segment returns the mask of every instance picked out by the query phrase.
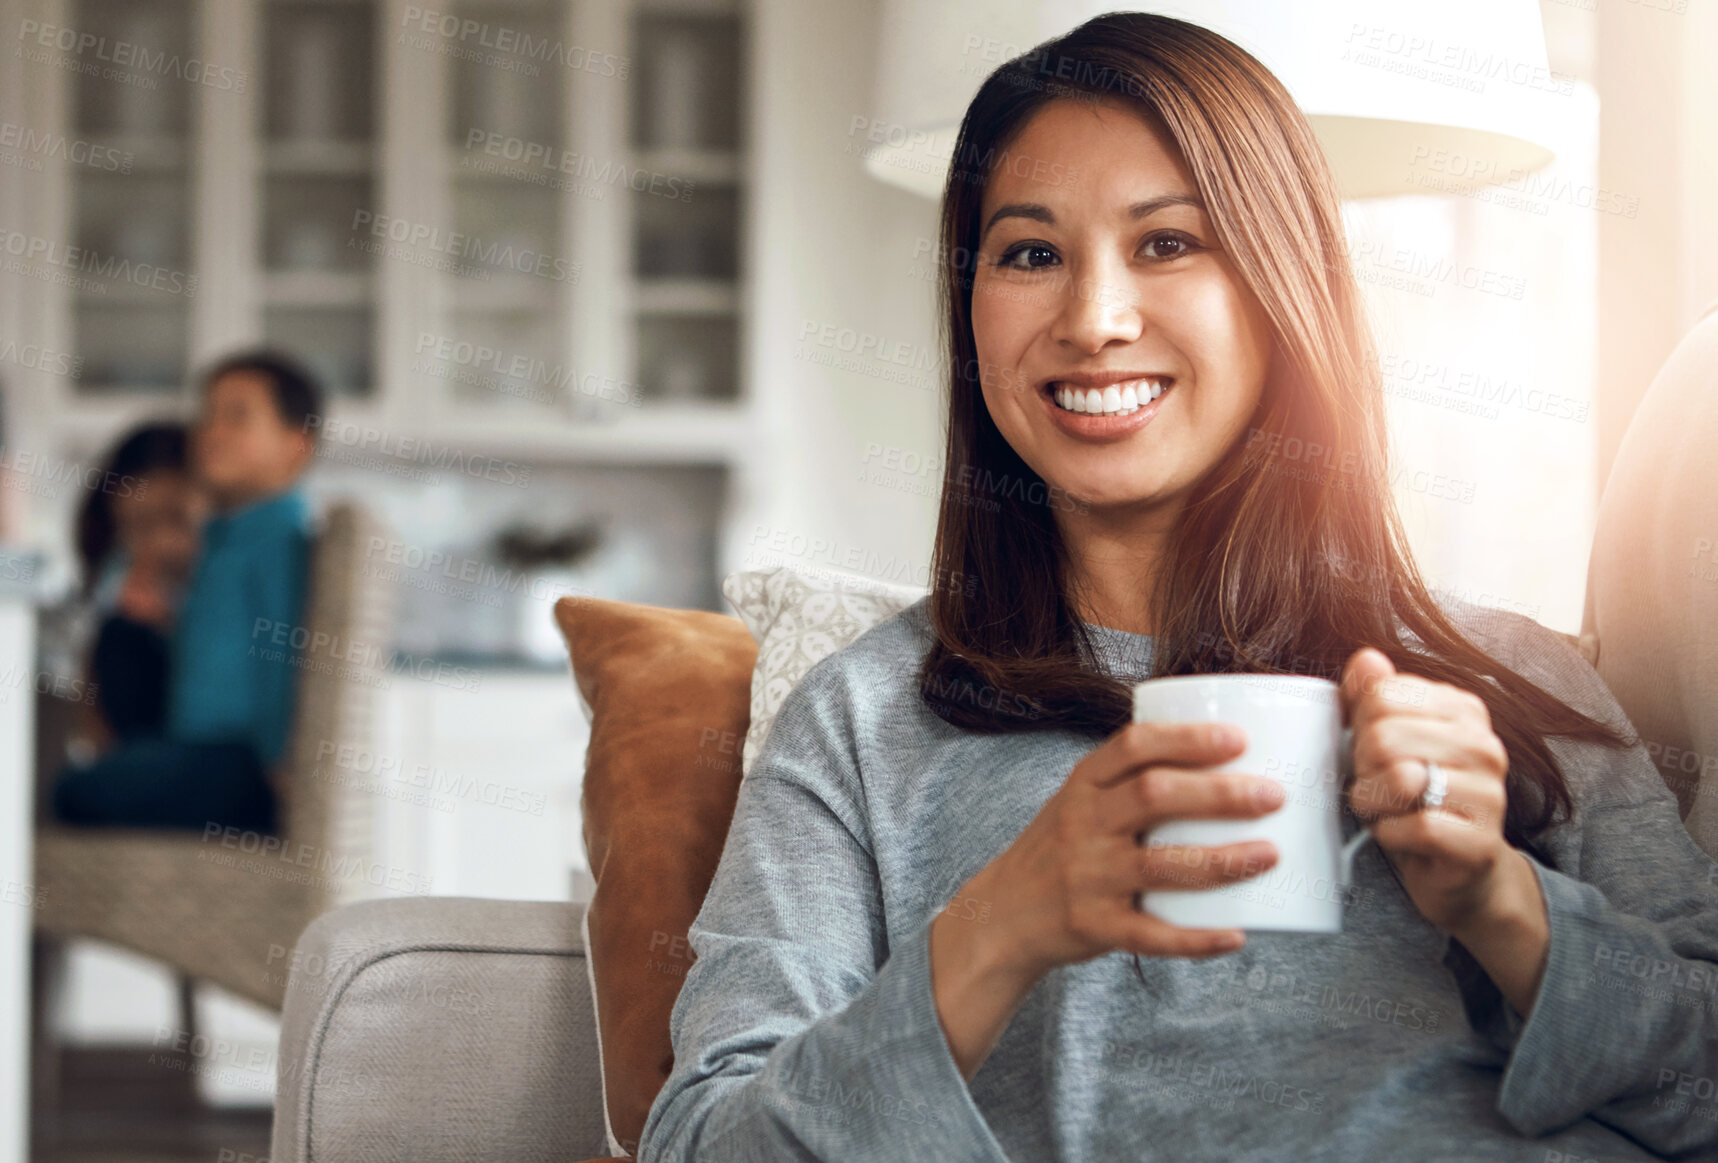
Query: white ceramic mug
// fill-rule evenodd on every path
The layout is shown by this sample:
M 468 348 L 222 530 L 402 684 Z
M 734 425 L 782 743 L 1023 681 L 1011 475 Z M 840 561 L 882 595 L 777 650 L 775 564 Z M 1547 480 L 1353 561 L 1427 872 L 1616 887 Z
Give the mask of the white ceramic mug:
M 1364 828 L 1344 844 L 1341 837 L 1342 790 L 1350 762 L 1350 732 L 1342 726 L 1337 683 L 1303 675 L 1222 674 L 1179 676 L 1149 680 L 1134 686 L 1133 720 L 1165 723 L 1199 721 L 1235 724 L 1246 733 L 1246 749 L 1233 760 L 1205 769 L 1270 777 L 1284 785 L 1285 801 L 1278 810 L 1253 820 L 1176 819 L 1154 827 L 1144 839 L 1147 845 L 1219 846 L 1255 839 L 1271 840 L 1279 853 L 1275 867 L 1242 881 L 1213 889 L 1153 891 L 1142 895 L 1141 908 L 1171 923 L 1186 927 L 1333 933 L 1341 931 L 1344 901 L 1349 897 L 1354 854 L 1370 835 Z

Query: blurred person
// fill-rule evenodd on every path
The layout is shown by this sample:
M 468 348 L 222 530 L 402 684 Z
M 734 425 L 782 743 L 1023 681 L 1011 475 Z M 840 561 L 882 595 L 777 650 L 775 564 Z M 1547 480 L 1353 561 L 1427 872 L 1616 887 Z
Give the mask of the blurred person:
M 103 735 L 112 741 L 161 734 L 165 724 L 170 634 L 194 564 L 200 525 L 206 513 L 206 499 L 190 473 L 186 426 L 175 422 L 151 422 L 131 430 L 106 457 L 100 479 L 105 486 L 90 490 L 78 512 L 75 541 L 82 568 L 84 596 L 100 619 L 88 667 Z
M 314 454 L 313 418 L 321 415 L 322 391 L 308 371 L 284 354 L 258 350 L 226 358 L 203 375 L 202 408 L 189 442 L 193 469 L 214 510 L 202 532 L 201 552 L 172 633 L 162 735 L 129 739 L 88 765 L 74 765 L 62 774 L 53 794 L 56 816 L 69 823 L 198 829 L 213 824 L 272 833 L 277 815 L 273 772 L 284 756 L 292 719 L 296 670 L 291 650 L 276 646 L 301 624 L 307 587 L 311 528 L 309 505 L 297 485 Z

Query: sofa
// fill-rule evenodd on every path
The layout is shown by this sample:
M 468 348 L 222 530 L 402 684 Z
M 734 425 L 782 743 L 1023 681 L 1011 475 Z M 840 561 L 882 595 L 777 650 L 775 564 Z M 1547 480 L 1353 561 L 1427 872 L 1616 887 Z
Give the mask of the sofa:
M 587 953 L 589 919 L 584 905 L 418 898 L 353 904 L 317 918 L 299 940 L 285 1004 L 272 1158 L 275 1163 L 340 1163 L 347 1160 L 409 1159 L 423 1163 L 491 1158 L 527 1163 L 612 1157 L 633 1144 L 615 1139 L 605 1120 L 602 1056 Z M 1710 553 L 1718 517 L 1718 464 L 1700 446 L 1703 432 L 1718 432 L 1718 311 L 1710 309 L 1665 365 L 1640 408 L 1642 417 L 1676 417 L 1644 439 L 1626 439 L 1600 509 L 1580 645 L 1634 721 L 1650 721 L 1668 743 L 1650 751 L 1685 803 L 1704 804 L 1718 783 L 1693 787 L 1680 751 L 1695 747 L 1716 721 L 1703 713 L 1718 697 L 1718 580 L 1688 585 L 1689 553 Z M 1643 558 L 1635 535 L 1644 526 L 1668 549 Z M 1686 606 L 1664 613 L 1640 595 L 1675 593 Z M 1641 660 L 1664 656 L 1676 644 L 1679 671 L 1643 666 Z M 1710 830 L 1696 837 L 1717 857 L 1718 836 Z M 754 677 L 754 730 L 760 690 Z

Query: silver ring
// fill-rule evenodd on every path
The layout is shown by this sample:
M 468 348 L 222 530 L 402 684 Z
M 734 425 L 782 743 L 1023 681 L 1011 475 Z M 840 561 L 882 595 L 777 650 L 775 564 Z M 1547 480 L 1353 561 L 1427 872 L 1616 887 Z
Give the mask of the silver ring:
M 1418 799 L 1418 810 L 1441 807 L 1447 797 L 1448 787 L 1447 777 L 1441 768 L 1432 761 L 1423 760 L 1427 770 L 1427 785 Z

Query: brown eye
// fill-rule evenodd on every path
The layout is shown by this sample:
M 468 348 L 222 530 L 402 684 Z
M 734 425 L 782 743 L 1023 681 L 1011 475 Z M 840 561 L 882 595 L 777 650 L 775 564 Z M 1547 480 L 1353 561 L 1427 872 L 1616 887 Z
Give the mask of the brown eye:
M 1191 252 L 1192 248 L 1190 240 L 1179 234 L 1158 234 L 1146 240 L 1145 249 L 1148 256 L 1155 259 L 1172 259 L 1181 257 Z
M 1056 258 L 1055 252 L 1047 245 L 1040 243 L 1022 243 L 1004 253 L 997 262 L 998 266 L 1005 269 L 1022 270 L 1036 270 L 1052 264 Z M 1024 256 L 1025 262 L 1018 261 Z

